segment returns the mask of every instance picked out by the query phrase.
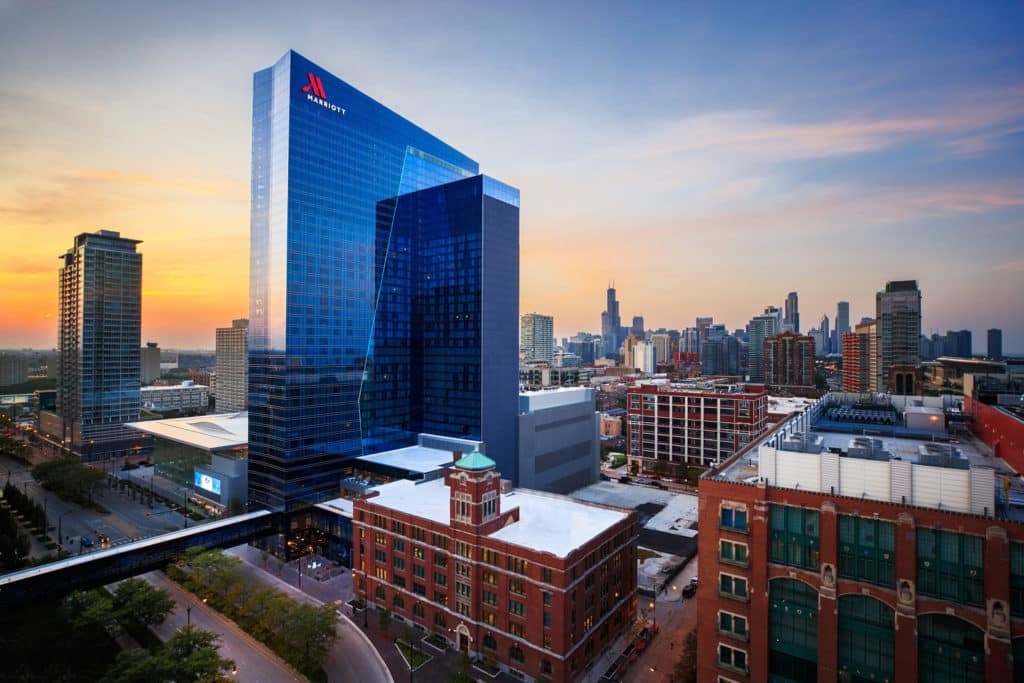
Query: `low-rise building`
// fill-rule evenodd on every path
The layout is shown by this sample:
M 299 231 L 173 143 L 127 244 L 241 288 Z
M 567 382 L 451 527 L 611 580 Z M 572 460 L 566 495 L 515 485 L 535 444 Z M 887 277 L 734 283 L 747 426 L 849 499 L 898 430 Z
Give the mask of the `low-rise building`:
M 432 634 L 469 655 L 494 659 L 501 668 L 525 680 L 580 681 L 600 653 L 635 623 L 637 603 L 636 570 L 638 530 L 637 513 L 581 503 L 564 496 L 514 489 L 501 479 L 493 460 L 475 451 L 459 459 L 441 480 L 392 482 L 379 487 L 353 503 L 354 589 L 372 607 L 390 611 L 393 617 Z
M 556 493 L 567 493 L 597 481 L 599 474 L 599 415 L 596 411 L 593 389 L 579 387 L 520 393 L 518 424 L 518 481 L 520 487 Z
M 205 411 L 209 403 L 209 387 L 187 380 L 180 384 L 168 386 L 153 386 L 141 388 L 141 404 L 144 409 L 159 412 L 176 410 L 187 411 Z

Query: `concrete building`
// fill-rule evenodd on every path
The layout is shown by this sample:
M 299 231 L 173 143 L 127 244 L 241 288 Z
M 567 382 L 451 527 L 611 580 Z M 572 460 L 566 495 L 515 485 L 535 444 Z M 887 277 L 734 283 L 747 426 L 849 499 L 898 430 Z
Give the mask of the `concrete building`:
M 629 389 L 627 395 L 628 431 L 628 456 L 630 469 L 657 471 L 658 467 L 689 465 L 710 467 L 727 458 L 759 435 L 766 425 L 768 393 L 762 385 L 750 385 L 707 380 L 693 382 L 669 384 L 643 384 Z
M 61 258 L 58 334 L 59 373 L 57 392 L 57 421 L 46 421 L 56 432 L 49 435 L 87 460 L 125 455 L 149 441 L 123 425 L 139 418 L 141 371 L 140 361 L 142 256 L 137 250 L 138 240 L 123 238 L 115 231 L 101 230 L 95 233 L 81 233 L 75 237 L 74 244 Z
M 389 610 L 393 616 L 474 657 L 489 657 L 520 680 L 578 681 L 593 673 L 588 667 L 619 635 L 631 629 L 636 618 L 638 514 L 579 502 L 566 497 L 514 489 L 501 479 L 493 461 L 476 451 L 458 459 L 443 478 L 423 482 L 397 481 L 381 486 L 354 503 L 353 522 L 354 541 L 353 586 L 371 607 Z
M 177 385 L 143 387 L 140 392 L 141 404 L 145 409 L 158 412 L 175 410 L 201 412 L 205 412 L 209 402 L 209 387 L 195 384 L 189 379 Z
M 537 360 L 552 363 L 554 351 L 553 317 L 535 313 L 528 313 L 520 316 L 520 357 L 526 360 Z
M 967 440 L 951 434 L 918 434 L 892 423 L 904 408 L 916 404 L 953 416 L 960 412 L 958 397 L 890 397 L 889 403 L 863 407 L 860 395 L 831 394 L 784 421 L 700 480 L 699 566 L 702 588 L 698 593 L 698 681 L 1010 681 L 1024 666 L 1024 639 L 1019 638 L 1024 622 L 1024 529 L 1021 507 L 1005 505 L 1024 494 L 1012 467 Z M 886 437 L 863 437 L 863 431 L 881 428 Z
M 6 386 L 20 384 L 26 382 L 28 378 L 29 360 L 27 356 L 18 352 L 6 351 L 0 351 L 0 386 Z
M 244 411 L 248 404 L 248 319 L 238 319 L 232 321 L 232 327 L 216 329 L 216 412 L 220 413 Z
M 559 493 L 567 493 L 596 482 L 599 475 L 599 413 L 595 410 L 594 389 L 578 387 L 520 393 L 518 422 L 519 432 L 519 485 L 523 488 Z
M 770 388 L 775 388 L 788 391 L 800 391 L 813 390 L 815 386 L 815 343 L 811 337 L 789 332 L 765 338 L 765 365 L 766 385 Z
M 921 292 L 915 280 L 887 282 L 884 290 L 876 293 L 876 350 L 877 356 L 876 381 L 873 390 L 887 386 L 889 367 L 896 365 L 917 365 L 920 361 L 921 309 Z
M 147 342 L 146 346 L 140 349 L 141 377 L 142 386 L 151 384 L 161 376 L 161 351 L 157 342 Z
M 630 350 L 631 360 L 629 364 L 643 374 L 653 374 L 657 371 L 656 348 L 652 342 L 648 341 L 637 341 Z
M 857 393 L 865 393 L 871 390 L 872 375 L 871 371 L 873 355 L 871 351 L 873 335 L 861 332 L 843 334 L 843 357 L 842 388 L 844 392 Z
M 655 346 L 655 364 L 667 362 L 671 358 L 670 353 L 670 336 L 666 333 L 656 333 L 649 336 L 649 341 Z
M 578 367 L 551 367 L 545 362 L 532 362 L 521 365 L 519 372 L 520 387 L 527 389 L 534 389 L 563 386 L 568 387 L 588 384 L 591 380 L 594 372 L 592 368 Z
M 987 331 L 987 351 L 986 358 L 993 360 L 1000 360 L 1002 357 L 1002 329 L 992 328 Z

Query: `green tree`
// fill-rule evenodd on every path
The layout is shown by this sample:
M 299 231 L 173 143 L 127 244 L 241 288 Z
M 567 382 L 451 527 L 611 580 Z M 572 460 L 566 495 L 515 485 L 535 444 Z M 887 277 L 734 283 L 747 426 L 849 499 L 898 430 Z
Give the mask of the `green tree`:
M 188 625 L 175 632 L 177 633 L 158 650 L 156 657 L 158 664 L 157 669 L 167 673 L 166 680 L 179 682 L 184 681 L 222 681 L 228 679 L 221 674 L 232 670 L 234 664 L 231 660 L 220 657 L 218 652 L 219 635 Z
M 309 670 L 320 667 L 325 656 L 337 637 L 337 612 L 332 605 L 315 606 L 307 604 L 296 605 L 289 613 L 287 621 L 280 633 L 285 640 L 301 654 L 300 660 L 303 668 Z
M 164 673 L 158 669 L 160 664 L 151 652 L 144 649 L 123 650 L 117 654 L 113 664 L 100 681 L 100 683 L 148 683 L 155 681 L 165 680 Z
M 91 590 L 89 591 L 75 591 L 66 598 L 64 604 L 69 614 L 72 623 L 77 629 L 92 626 L 99 626 L 109 631 L 119 629 L 113 598 L 110 594 L 102 590 Z
M 694 628 L 687 635 L 684 641 L 679 660 L 673 672 L 673 679 L 674 683 L 696 683 L 697 679 L 697 632 Z
M 141 578 L 130 578 L 120 583 L 115 590 L 113 597 L 113 606 L 118 622 L 140 626 L 147 626 L 162 623 L 175 606 L 175 601 L 168 591 L 155 588 Z

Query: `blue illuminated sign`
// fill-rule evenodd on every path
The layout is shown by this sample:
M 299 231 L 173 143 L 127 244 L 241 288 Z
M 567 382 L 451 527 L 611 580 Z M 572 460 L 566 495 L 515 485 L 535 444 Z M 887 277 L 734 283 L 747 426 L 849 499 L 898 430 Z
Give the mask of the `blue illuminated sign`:
M 194 475 L 194 480 L 195 486 L 210 492 L 220 495 L 221 491 L 221 480 L 195 470 Z

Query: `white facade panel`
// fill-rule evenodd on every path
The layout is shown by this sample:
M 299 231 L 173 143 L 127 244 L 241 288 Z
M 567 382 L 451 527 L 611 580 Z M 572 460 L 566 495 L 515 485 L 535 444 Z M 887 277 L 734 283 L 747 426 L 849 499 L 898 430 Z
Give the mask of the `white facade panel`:
M 913 499 L 913 476 L 912 472 L 913 466 L 910 461 L 902 460 L 894 460 L 890 463 L 891 481 L 891 501 L 897 503 L 909 504 Z

